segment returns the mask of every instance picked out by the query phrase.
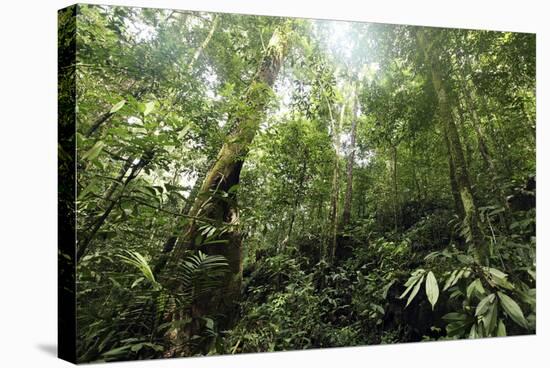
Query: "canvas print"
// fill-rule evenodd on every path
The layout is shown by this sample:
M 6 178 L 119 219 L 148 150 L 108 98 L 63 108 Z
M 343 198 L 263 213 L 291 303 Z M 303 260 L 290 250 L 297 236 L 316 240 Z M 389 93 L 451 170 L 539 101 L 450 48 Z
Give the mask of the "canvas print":
M 536 330 L 536 294 L 535 223 L 536 193 L 535 34 L 263 16 L 97 5 L 75 5 L 59 11 L 59 355 L 78 363 L 250 353 L 534 334 Z

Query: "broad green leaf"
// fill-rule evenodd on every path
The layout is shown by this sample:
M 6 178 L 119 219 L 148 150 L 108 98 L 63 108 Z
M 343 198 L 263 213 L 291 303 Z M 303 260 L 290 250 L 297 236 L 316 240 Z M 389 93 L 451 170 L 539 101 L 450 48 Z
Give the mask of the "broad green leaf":
M 92 183 L 78 193 L 78 195 L 77 200 L 81 200 L 89 193 L 93 190 L 95 186 L 94 183 Z
M 133 288 L 143 281 L 144 279 L 144 277 L 140 277 L 134 281 L 131 286 L 131 288 Z
M 473 262 L 473 257 L 468 255 L 460 254 L 458 254 L 457 257 L 458 261 L 466 265 L 471 265 Z
M 493 280 L 495 283 L 497 285 L 501 287 L 509 290 L 513 290 L 515 289 L 514 285 L 509 282 L 506 278 L 493 278 Z
M 452 271 L 451 275 L 447 278 L 443 288 L 443 291 L 447 290 L 451 285 L 451 284 L 456 276 L 456 275 L 458 272 L 458 270 L 453 270 L 455 271 Z
M 476 330 L 476 326 L 474 323 L 471 327 L 470 332 L 468 338 L 473 339 L 478 338 L 479 336 Z
M 164 350 L 164 346 L 161 345 L 148 342 L 143 343 L 143 345 L 149 347 L 158 352 L 162 351 Z
M 137 352 L 142 349 L 143 345 L 143 343 L 140 343 L 132 345 L 131 350 L 133 352 Z
M 125 104 L 126 102 L 126 100 L 121 100 L 121 101 L 112 106 L 111 111 L 110 109 L 110 114 L 113 114 L 120 110 Z
M 236 184 L 232 186 L 231 186 L 228 191 L 228 193 L 234 193 L 238 191 L 240 187 L 240 184 Z
M 433 309 L 438 299 L 439 295 L 439 289 L 437 281 L 432 271 L 429 271 L 426 278 L 426 294 L 431 305 L 432 305 L 432 309 Z
M 506 328 L 505 325 L 502 320 L 499 320 L 497 330 L 497 336 L 507 336 Z
M 450 282 L 448 286 L 446 285 L 444 285 L 448 287 L 446 288 L 449 288 L 455 285 L 464 275 L 467 269 L 463 268 L 459 270 L 458 270 L 455 276 Z
M 403 299 L 415 285 L 416 281 L 418 281 L 418 278 L 409 278 L 409 279 L 405 285 L 406 286 L 407 286 L 406 290 L 400 295 L 399 299 Z
M 104 356 L 115 356 L 124 352 L 130 348 L 131 348 L 131 345 L 126 345 L 119 347 L 111 350 L 102 354 Z
M 447 335 L 452 337 L 455 336 L 461 337 L 466 331 L 466 328 L 470 325 L 462 321 L 457 321 L 455 322 L 449 323 L 446 327 Z
M 406 288 L 407 287 L 405 291 L 400 295 L 399 299 L 403 299 L 409 292 L 414 286 L 415 284 L 418 280 L 418 278 L 412 277 L 408 279 L 408 280 L 405 284 Z
M 488 308 L 486 313 L 483 317 L 482 322 L 488 334 L 490 334 L 495 328 L 497 323 L 497 319 L 498 309 L 497 303 L 492 303 Z
M 473 293 L 476 292 L 482 295 L 486 292 L 485 291 L 483 287 L 480 279 L 477 279 L 472 282 L 471 282 L 467 288 L 467 298 L 470 299 Z
M 526 304 L 529 304 L 532 308 L 534 311 L 536 308 L 536 288 L 532 288 L 522 292 L 519 292 L 520 300 Z
M 195 243 L 196 245 L 200 245 L 202 244 L 203 236 L 200 234 L 196 236 L 195 239 Z
M 414 298 L 418 292 L 422 283 L 424 276 L 421 276 L 421 277 L 413 289 L 407 301 L 406 306 L 407 307 Z
M 205 327 L 208 329 L 212 330 L 214 327 L 214 321 L 210 318 L 203 318 L 205 322 Z
M 514 290 L 514 285 L 511 284 L 507 279 L 507 274 L 497 269 L 493 268 L 485 267 L 484 270 L 490 274 L 490 280 L 495 284 L 503 288 L 510 290 Z
M 178 139 L 184 139 L 187 133 L 191 127 L 191 125 L 186 125 L 178 134 Z
M 386 285 L 383 289 L 382 294 L 382 298 L 385 299 L 387 298 L 387 293 L 388 295 L 389 290 L 393 284 L 394 284 L 396 280 L 394 279 L 387 284 Z
M 148 115 L 154 110 L 155 106 L 155 105 L 154 101 L 151 101 L 144 104 L 144 106 L 143 115 L 146 116 Z
M 511 298 L 507 295 L 499 291 L 497 293 L 502 306 L 507 315 L 515 322 L 522 327 L 528 329 L 528 324 L 521 309 L 517 303 Z
M 82 157 L 82 159 L 86 160 L 91 161 L 98 157 L 98 156 L 102 150 L 105 145 L 106 144 L 102 141 L 97 141 L 91 149 L 86 152 Z
M 403 292 L 399 298 L 400 299 L 404 298 L 424 274 L 425 270 L 421 269 L 417 269 L 412 273 L 410 277 L 407 281 L 404 286 L 408 288 Z
M 488 309 L 490 304 L 494 302 L 495 298 L 495 294 L 493 293 L 482 299 L 478 304 L 476 308 L 475 314 L 476 316 L 480 316 L 484 315 L 487 310 Z
M 497 269 L 493 268 L 486 268 L 487 271 L 494 276 L 498 278 L 506 278 L 507 276 L 505 273 Z

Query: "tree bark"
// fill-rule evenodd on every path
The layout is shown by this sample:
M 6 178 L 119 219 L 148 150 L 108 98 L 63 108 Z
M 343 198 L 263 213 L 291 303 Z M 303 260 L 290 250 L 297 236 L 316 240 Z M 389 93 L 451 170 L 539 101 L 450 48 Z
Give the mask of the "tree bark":
M 228 243 L 202 245 L 196 244 L 197 224 L 193 221 L 187 228 L 171 254 L 167 268 L 179 261 L 186 250 L 200 248 L 205 254 L 225 256 L 229 265 L 229 271 L 223 281 L 223 286 L 211 295 L 195 302 L 192 307 L 192 317 L 198 318 L 215 313 L 225 315 L 224 319 L 219 321 L 221 328 L 228 328 L 233 324 L 236 317 L 242 277 L 242 260 L 241 237 L 235 227 L 238 221 L 238 211 L 235 194 L 227 192 L 239 182 L 241 170 L 250 145 L 254 138 L 271 97 L 271 90 L 281 67 L 288 47 L 289 23 L 287 22 L 275 29 L 252 82 L 244 94 L 242 101 L 242 111 L 230 117 L 232 128 L 218 154 L 216 161 L 207 173 L 192 207 L 189 212 L 190 216 L 208 218 L 231 229 L 222 237 Z M 173 343 L 178 337 L 178 331 L 168 337 L 173 346 L 169 353 L 172 357 L 180 352 Z M 221 198 L 220 194 L 228 193 L 226 199 Z
M 208 45 L 212 38 L 216 30 L 219 23 L 219 15 L 215 15 L 210 28 L 209 32 L 207 36 L 201 44 L 200 46 L 195 52 L 192 58 L 187 67 L 187 72 L 191 72 L 195 62 L 197 61 L 204 51 Z
M 328 256 L 330 262 L 334 261 L 337 247 L 337 238 L 339 226 L 338 217 L 338 212 L 339 192 L 340 188 L 339 184 L 340 180 L 340 167 L 339 162 L 340 148 L 340 133 L 344 118 L 346 104 L 343 102 L 341 109 L 339 122 L 337 124 L 333 119 L 333 138 L 335 149 L 335 161 L 333 170 L 331 204 L 330 220 L 331 226 L 329 252 Z
M 497 199 L 505 209 L 508 209 L 508 204 L 504 192 L 499 184 L 497 168 L 495 166 L 484 135 L 481 129 L 481 121 L 474 106 L 477 97 L 475 93 L 475 86 L 471 85 L 465 77 L 463 77 L 464 81 L 464 87 L 466 91 L 462 94 L 470 116 L 476 137 L 479 151 L 487 170 L 491 177 L 493 186 L 496 190 L 495 192 Z M 507 219 L 503 216 L 501 220 L 506 228 L 507 226 Z
M 460 218 L 464 219 L 465 215 L 464 211 L 464 207 L 462 203 L 455 174 L 456 171 L 450 149 L 450 144 L 448 132 L 445 126 L 444 131 L 444 135 L 445 145 L 447 149 L 448 160 L 449 168 L 449 175 L 451 191 L 453 197 L 455 208 Z
M 399 226 L 399 198 L 397 178 L 398 178 L 397 173 L 397 161 L 398 157 L 397 152 L 397 147 L 395 144 L 392 148 L 392 152 L 393 170 L 392 174 L 393 180 L 393 192 L 394 222 L 394 229 L 396 234 Z
M 301 168 L 298 186 L 298 191 L 295 195 L 295 199 L 292 207 L 291 216 L 289 224 L 289 228 L 287 238 L 290 239 L 292 233 L 296 215 L 297 208 L 302 197 L 303 188 L 305 180 L 307 168 L 307 164 L 308 160 L 307 159 L 308 155 L 307 152 L 307 148 L 304 148 L 304 156 Z
M 435 56 L 438 52 L 432 52 L 435 43 L 428 41 L 425 30 L 421 29 L 416 34 L 417 41 L 420 48 L 423 51 L 427 67 L 431 75 L 432 84 L 437 95 L 440 115 L 448 135 L 449 150 L 451 154 L 458 189 L 464 209 L 464 235 L 479 262 L 485 264 L 487 260 L 488 252 L 487 246 L 483 243 L 483 235 L 479 223 L 479 216 L 472 189 L 468 170 L 467 169 L 458 132 L 457 127 L 453 118 L 452 112 L 446 89 L 443 83 L 443 76 L 439 65 L 440 61 Z
M 355 88 L 353 105 L 352 114 L 352 119 L 350 143 L 350 151 L 348 157 L 346 172 L 347 176 L 346 191 L 345 196 L 343 213 L 342 222 L 343 227 L 347 226 L 350 222 L 351 218 L 352 200 L 353 190 L 353 169 L 355 156 L 356 134 L 357 127 L 358 121 L 357 112 L 358 108 L 357 89 L 357 85 Z
M 179 238 L 179 234 L 173 232 L 167 236 L 166 240 L 163 244 L 161 253 L 155 263 L 153 270 L 155 275 L 159 273 L 164 269 L 172 251 L 177 243 Z M 186 215 L 190 210 L 198 194 L 199 190 L 208 170 L 208 165 L 205 164 L 203 168 L 202 166 L 198 171 L 197 179 L 193 186 L 185 203 L 179 212 L 180 215 Z M 176 227 L 179 220 L 177 217 L 175 224 L 172 230 Z M 173 205 L 175 208 L 175 203 Z
M 123 195 L 130 182 L 136 178 L 141 170 L 150 162 L 153 157 L 153 153 L 147 152 L 142 155 L 142 158 L 132 167 L 130 159 L 121 169 L 119 175 L 116 180 L 122 182 L 122 185 L 116 198 L 112 198 L 119 184 L 113 183 L 108 190 L 105 199 L 107 206 L 105 210 L 100 217 L 95 220 L 88 231 L 86 236 L 82 240 L 78 241 L 77 260 L 78 261 L 88 252 L 91 244 L 96 234 L 103 225 L 115 206 Z M 129 175 L 123 180 L 129 169 L 130 171 Z
M 98 230 L 99 230 L 122 196 L 127 185 L 138 175 L 139 171 L 145 167 L 152 158 L 151 153 L 144 153 L 137 164 L 133 167 L 127 178 L 124 182 L 118 197 L 114 199 L 111 199 L 119 184 L 113 183 L 107 191 L 105 199 L 109 202 L 105 211 L 94 223 L 88 234 L 79 245 L 77 255 L 77 261 L 88 251 L 89 246 Z M 217 27 L 220 17 L 216 15 L 213 21 L 207 36 L 200 46 L 195 52 L 192 59 L 187 66 L 187 73 L 191 72 L 194 64 L 202 54 L 209 43 Z M 90 136 L 115 114 L 109 111 L 103 114 L 93 123 L 86 136 Z M 121 182 L 131 167 L 132 158 L 127 158 L 127 164 L 122 168 L 117 181 Z M 164 248 L 168 253 L 176 243 L 177 237 L 170 236 L 164 244 Z M 141 88 L 132 96 L 136 99 L 147 91 Z M 196 194 L 192 192 L 191 195 Z M 187 205 L 184 209 L 188 208 Z

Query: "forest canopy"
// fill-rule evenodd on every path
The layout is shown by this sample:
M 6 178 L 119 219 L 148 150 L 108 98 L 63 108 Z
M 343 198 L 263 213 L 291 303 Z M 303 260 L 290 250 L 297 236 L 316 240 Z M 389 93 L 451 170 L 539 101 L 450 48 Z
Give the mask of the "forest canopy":
M 77 57 L 60 70 L 59 101 L 76 96 L 76 130 L 70 138 L 77 146 L 75 163 L 60 145 L 60 172 L 76 167 L 77 361 L 82 362 L 224 354 L 529 334 L 536 331 L 535 193 L 536 189 L 535 130 L 535 34 L 211 13 L 177 10 L 81 5 L 59 13 L 61 63 L 64 50 L 74 46 Z M 60 129 L 67 129 L 67 120 L 60 119 Z

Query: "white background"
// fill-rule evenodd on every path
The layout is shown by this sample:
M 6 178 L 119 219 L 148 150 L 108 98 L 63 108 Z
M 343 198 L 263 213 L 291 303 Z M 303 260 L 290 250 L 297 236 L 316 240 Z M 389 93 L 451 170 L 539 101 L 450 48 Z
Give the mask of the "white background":
M 0 367 L 64 367 L 70 365 L 56 358 L 56 192 L 56 10 L 72 3 L 60 0 L 2 0 L 0 14 L 0 266 Z M 549 85 L 549 68 L 550 48 L 549 12 L 543 0 L 501 1 L 463 0 L 458 1 L 335 0 L 328 2 L 304 0 L 160 0 L 156 1 L 118 0 L 97 3 L 294 16 L 366 21 L 533 32 L 537 32 L 537 132 L 538 230 L 537 255 L 538 293 L 537 336 L 450 342 L 409 344 L 248 355 L 109 364 L 108 367 L 220 367 L 332 367 L 336 366 L 477 367 L 529 367 L 548 366 L 550 339 L 548 311 L 549 220 L 547 210 L 549 197 L 545 189 L 548 184 L 549 148 L 548 143 Z

